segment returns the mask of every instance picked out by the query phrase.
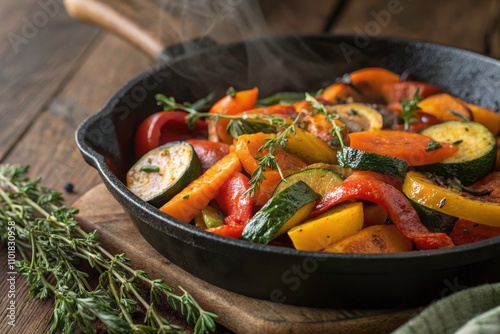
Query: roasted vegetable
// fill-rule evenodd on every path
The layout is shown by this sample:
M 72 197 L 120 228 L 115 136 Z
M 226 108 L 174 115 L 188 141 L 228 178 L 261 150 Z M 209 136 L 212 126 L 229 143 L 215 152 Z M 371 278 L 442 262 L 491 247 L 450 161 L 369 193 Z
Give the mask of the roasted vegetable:
M 288 231 L 288 235 L 292 241 L 295 248 L 299 250 L 312 251 L 318 251 L 326 248 L 332 244 L 354 234 L 362 229 L 363 225 L 363 204 L 360 202 L 346 203 L 335 206 L 311 220 L 308 220 Z
M 126 177 L 127 187 L 138 196 L 142 199 L 157 207 L 160 207 L 178 193 L 191 182 L 201 175 L 202 169 L 200 161 L 193 147 L 189 144 L 185 142 L 172 142 L 159 147 L 149 152 L 136 162 L 128 172 Z
M 478 196 L 468 195 L 464 192 L 451 187 L 442 186 L 434 182 L 423 174 L 419 172 L 411 171 L 406 176 L 403 186 L 403 192 L 410 199 L 430 209 L 452 216 L 469 220 L 473 222 L 493 226 L 500 226 L 500 204 L 498 199 L 491 198 L 487 195 L 483 196 Z
M 451 156 L 435 164 L 420 167 L 418 170 L 432 172 L 451 179 L 456 178 L 461 181 L 463 185 L 468 185 L 478 180 L 494 170 L 497 150 L 495 138 L 487 128 L 478 123 L 473 122 L 453 121 L 448 121 L 424 129 L 422 133 L 441 143 L 446 143 L 449 145 L 453 145 L 457 148 L 457 152 Z
M 271 198 L 252 218 L 245 227 L 240 239 L 262 244 L 266 244 L 273 239 L 282 234 L 287 232 L 288 230 L 302 222 L 309 214 L 315 205 L 320 196 L 302 181 L 298 181 Z

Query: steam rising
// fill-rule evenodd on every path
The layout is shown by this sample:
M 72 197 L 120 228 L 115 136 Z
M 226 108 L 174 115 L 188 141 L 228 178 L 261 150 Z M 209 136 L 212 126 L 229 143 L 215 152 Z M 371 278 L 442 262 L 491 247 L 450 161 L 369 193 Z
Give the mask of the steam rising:
M 202 80 L 206 87 L 221 88 L 215 93 L 221 93 L 222 86 L 234 86 L 238 89 L 244 89 L 259 85 L 262 97 L 278 90 L 306 90 L 317 89 L 334 80 L 336 76 L 347 72 L 346 64 L 335 64 L 316 53 L 298 37 L 270 41 L 264 38 L 270 35 L 266 20 L 257 1 L 251 0 L 162 0 L 161 5 L 164 10 L 169 12 L 180 21 L 175 25 L 170 22 L 162 21 L 160 29 L 176 35 L 178 39 L 185 41 L 192 40 L 193 31 L 199 36 L 208 36 L 220 43 L 245 40 L 244 45 L 238 47 L 233 45 L 215 48 L 213 53 L 209 52 L 201 58 L 194 57 L 190 63 L 172 67 L 178 74 L 195 82 Z M 190 53 L 199 51 L 201 47 L 192 43 L 183 43 L 184 52 Z M 289 31 L 286 35 L 293 35 L 295 31 Z M 336 74 L 332 74 L 334 65 Z M 344 57 L 334 57 L 339 60 Z M 330 52 L 339 52 L 337 49 Z

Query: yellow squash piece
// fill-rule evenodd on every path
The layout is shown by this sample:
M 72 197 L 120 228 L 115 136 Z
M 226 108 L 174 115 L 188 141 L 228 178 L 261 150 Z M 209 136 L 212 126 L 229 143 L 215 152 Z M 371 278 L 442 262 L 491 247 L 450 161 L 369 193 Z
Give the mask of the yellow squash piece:
M 296 127 L 296 135 L 291 134 L 288 136 L 288 140 L 284 149 L 288 152 L 293 154 L 301 158 L 307 162 L 312 163 L 319 162 L 331 164 L 337 164 L 337 159 L 336 155 L 337 151 L 332 148 L 326 143 L 309 132 Z
M 324 250 L 325 252 L 342 253 L 358 253 L 362 254 L 377 253 L 396 253 L 410 251 L 413 249 L 413 242 L 407 239 L 400 233 L 395 225 L 375 225 L 366 228 L 357 233 L 334 244 Z
M 335 206 L 317 217 L 289 230 L 288 234 L 296 249 L 307 251 L 317 251 L 323 249 L 336 242 L 356 233 L 362 229 L 363 225 L 363 204 L 360 202 L 347 203 Z
M 426 207 L 448 215 L 464 219 L 481 224 L 500 227 L 500 204 L 486 200 L 488 196 L 478 197 L 465 196 L 462 192 L 437 185 L 423 174 L 415 171 L 410 171 L 406 176 L 402 189 L 406 196 L 412 200 Z

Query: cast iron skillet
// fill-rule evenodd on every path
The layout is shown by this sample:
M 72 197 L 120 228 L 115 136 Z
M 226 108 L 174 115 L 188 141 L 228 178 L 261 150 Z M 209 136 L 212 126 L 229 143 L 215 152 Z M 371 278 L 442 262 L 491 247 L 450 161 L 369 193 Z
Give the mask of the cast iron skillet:
M 367 47 L 357 47 L 353 36 L 314 35 L 299 38 L 285 37 L 224 45 L 206 45 L 193 52 L 175 57 L 130 81 L 111 98 L 100 112 L 86 120 L 77 130 L 76 141 L 85 161 L 97 169 L 108 189 L 129 215 L 140 233 L 156 250 L 178 266 L 209 283 L 247 296 L 290 304 L 321 307 L 350 307 L 363 308 L 404 307 L 422 304 L 464 288 L 482 283 L 500 281 L 500 239 L 497 238 L 444 250 L 417 251 L 390 255 L 329 254 L 298 251 L 292 249 L 261 245 L 220 237 L 174 219 L 141 200 L 127 189 L 123 182 L 125 173 L 135 160 L 133 149 L 133 135 L 139 123 L 149 115 L 159 110 L 155 103 L 154 95 L 161 92 L 180 101 L 193 101 L 212 92 L 221 97 L 230 84 L 240 89 L 258 86 L 262 97 L 280 90 L 302 91 L 318 89 L 346 72 L 369 66 L 381 66 L 398 73 L 411 70 L 416 80 L 432 83 L 472 103 L 499 110 L 500 62 L 471 52 L 429 43 L 392 38 L 373 38 Z M 352 51 L 346 56 L 346 48 Z

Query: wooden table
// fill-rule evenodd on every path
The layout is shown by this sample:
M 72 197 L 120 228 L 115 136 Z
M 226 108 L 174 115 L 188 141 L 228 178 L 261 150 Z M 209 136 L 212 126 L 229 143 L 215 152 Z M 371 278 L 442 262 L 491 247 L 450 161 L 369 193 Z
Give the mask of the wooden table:
M 145 54 L 118 38 L 98 28 L 75 21 L 67 15 L 60 1 L 1 0 L 0 5 L 0 62 L 0 158 L 3 163 L 19 163 L 31 165 L 31 176 L 44 176 L 44 184 L 63 192 L 63 185 L 69 181 L 75 185 L 75 193 L 64 193 L 68 205 L 100 182 L 97 172 L 85 164 L 77 150 L 73 138 L 76 127 L 87 117 L 98 111 L 105 101 L 124 83 L 155 63 Z M 468 49 L 500 59 L 500 3 L 496 0 L 396 1 L 377 0 L 355 1 L 342 0 L 280 1 L 261 0 L 261 4 L 270 34 L 307 33 L 360 34 L 393 35 L 433 41 Z M 6 325 L 6 298 L 2 298 L 0 333 L 47 333 L 53 304 L 51 300 L 44 301 L 34 300 L 28 296 L 24 279 L 17 277 L 17 319 L 15 328 Z M 235 34 L 217 29 L 212 33 L 221 41 L 239 39 Z M 0 262 L 4 269 L 7 263 L 7 250 L 3 247 L 0 251 Z M 398 12 L 384 17 L 390 5 L 398 2 Z M 0 292 L 8 291 L 3 269 L 0 280 Z

